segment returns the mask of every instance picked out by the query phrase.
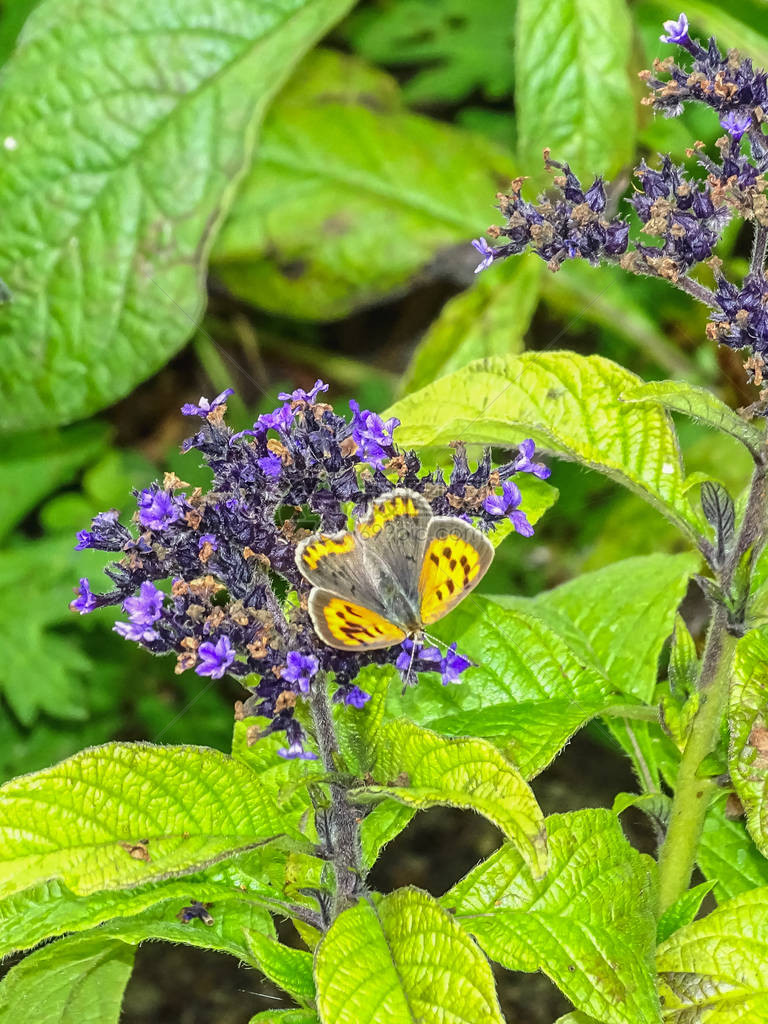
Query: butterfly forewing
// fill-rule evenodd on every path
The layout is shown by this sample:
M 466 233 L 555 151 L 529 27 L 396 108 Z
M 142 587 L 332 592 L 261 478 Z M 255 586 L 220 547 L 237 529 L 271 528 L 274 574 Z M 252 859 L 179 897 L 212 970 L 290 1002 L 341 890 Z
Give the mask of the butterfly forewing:
M 481 580 L 491 563 L 494 553 L 493 547 L 487 538 L 471 525 L 453 517 L 434 517 L 429 525 L 419 583 L 421 623 L 428 625 L 440 619 L 458 604 Z
M 377 612 L 324 590 L 315 588 L 310 593 L 308 608 L 315 630 L 324 642 L 335 648 L 350 650 L 375 649 L 393 645 L 405 639 L 405 632 Z
M 300 543 L 296 552 L 296 563 L 303 576 L 314 586 L 371 608 L 380 615 L 387 611 L 381 604 L 375 583 L 371 579 L 365 563 L 362 544 L 356 534 L 343 531 L 335 534 L 314 534 Z

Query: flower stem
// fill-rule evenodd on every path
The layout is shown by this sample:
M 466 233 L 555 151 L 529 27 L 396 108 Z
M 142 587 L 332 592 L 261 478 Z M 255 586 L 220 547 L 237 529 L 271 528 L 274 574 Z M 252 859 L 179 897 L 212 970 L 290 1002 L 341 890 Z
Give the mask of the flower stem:
M 659 912 L 663 913 L 689 886 L 707 810 L 717 785 L 710 779 L 700 778 L 697 773 L 703 760 L 716 748 L 728 700 L 730 679 L 737 638 L 729 629 L 728 611 L 718 604 L 713 615 L 707 637 L 698 684 L 700 704 L 692 724 L 678 772 L 668 829 L 659 857 Z M 722 570 L 719 581 L 724 591 L 730 591 L 739 562 L 750 552 L 757 554 L 766 540 L 766 463 L 762 458 L 756 462 L 747 505 L 738 537 Z
M 718 606 L 711 622 L 703 658 L 699 682 L 700 702 L 683 755 L 678 773 L 669 824 L 659 861 L 659 912 L 663 913 L 688 888 L 707 809 L 716 786 L 712 780 L 698 777 L 697 773 L 702 762 L 716 747 L 728 696 L 731 669 L 736 640 L 727 630 L 726 610 Z
M 348 802 L 345 788 L 337 783 L 330 783 L 331 804 L 327 814 L 326 835 L 326 854 L 334 871 L 335 890 L 331 906 L 331 920 L 335 919 L 341 912 L 354 904 L 362 893 L 363 866 L 358 813 Z M 322 761 L 327 773 L 337 773 L 334 755 L 339 751 L 328 697 L 326 677 L 319 673 L 312 682 L 310 691 L 309 704 Z

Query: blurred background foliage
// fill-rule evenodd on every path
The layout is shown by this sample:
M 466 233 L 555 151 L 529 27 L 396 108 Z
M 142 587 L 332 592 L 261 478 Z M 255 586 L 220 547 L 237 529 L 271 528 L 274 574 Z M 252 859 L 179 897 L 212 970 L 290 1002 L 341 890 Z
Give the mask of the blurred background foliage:
M 495 220 L 494 195 L 518 175 L 528 175 L 531 190 L 546 184 L 541 155 L 545 145 L 582 175 L 606 174 L 617 205 L 629 187 L 629 171 L 639 158 L 666 151 L 679 160 L 695 138 L 710 146 L 722 132 L 714 115 L 693 108 L 676 120 L 655 120 L 643 105 L 637 72 L 668 51 L 659 40 L 661 22 L 679 12 L 656 0 L 472 0 L 365 0 L 301 60 L 269 106 L 253 156 L 222 208 L 225 212 L 211 250 L 204 313 L 185 307 L 170 329 L 170 305 L 181 301 L 157 288 L 149 296 L 147 358 L 128 359 L 123 348 L 39 367 L 32 356 L 11 365 L 15 383 L 3 392 L 0 461 L 0 775 L 5 778 L 49 764 L 87 745 L 123 738 L 202 743 L 229 749 L 236 685 L 173 673 L 173 660 L 154 659 L 115 636 L 109 613 L 77 618 L 67 609 L 78 577 L 88 575 L 97 588 L 103 555 L 74 551 L 75 533 L 97 512 L 114 506 L 131 515 L 132 491 L 169 469 L 194 486 L 203 471 L 178 448 L 190 424 L 178 414 L 181 403 L 234 386 L 229 419 L 240 428 L 274 404 L 276 391 L 327 379 L 332 402 L 343 408 L 351 397 L 380 412 L 395 398 L 481 356 L 563 347 L 606 355 L 648 379 L 676 376 L 711 387 L 734 407 L 753 400 L 737 356 L 704 342 L 704 316 L 690 298 L 659 282 L 572 262 L 554 276 L 531 255 L 511 260 L 475 277 L 476 252 L 467 244 Z M 679 550 L 680 537 L 647 506 L 596 475 L 559 462 L 551 476 L 561 495 L 530 541 L 503 544 L 488 579 L 488 592 L 530 594 L 630 555 Z M 695 0 L 685 5 L 694 33 L 740 49 L 768 67 L 768 7 L 759 0 L 730 5 Z M 1 274 L 14 296 L 0 311 L 0 346 L 35 324 L 30 298 L 38 286 L 10 228 L 0 225 Z M 678 423 L 687 464 L 738 488 L 748 474 L 748 456 L 735 441 Z M 1 110 L 14 112 L 8 93 L 35 86 L 15 68 L 14 46 L 34 3 L 18 0 L 0 6 Z M 751 239 L 736 227 L 727 232 L 720 255 L 741 274 Z M 14 219 L 16 179 L 0 170 L 4 219 Z M 60 319 L 79 316 L 63 278 L 56 292 Z M 1 164 L 16 156 L 7 137 Z M 82 398 L 70 387 L 85 374 Z

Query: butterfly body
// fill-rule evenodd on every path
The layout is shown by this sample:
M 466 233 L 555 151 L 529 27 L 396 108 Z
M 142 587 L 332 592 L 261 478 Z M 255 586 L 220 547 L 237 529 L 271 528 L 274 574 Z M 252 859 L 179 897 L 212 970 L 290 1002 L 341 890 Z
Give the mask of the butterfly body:
M 297 549 L 296 560 L 299 570 L 313 586 L 307 607 L 317 634 L 332 647 L 350 650 L 374 649 L 399 643 L 406 637 L 418 636 L 425 626 L 437 620 L 458 604 L 481 579 L 493 558 L 493 547 L 485 536 L 460 518 L 434 516 L 428 502 L 419 493 L 400 487 L 372 501 L 367 516 L 356 524 L 355 530 L 330 535 L 319 533 L 306 538 Z

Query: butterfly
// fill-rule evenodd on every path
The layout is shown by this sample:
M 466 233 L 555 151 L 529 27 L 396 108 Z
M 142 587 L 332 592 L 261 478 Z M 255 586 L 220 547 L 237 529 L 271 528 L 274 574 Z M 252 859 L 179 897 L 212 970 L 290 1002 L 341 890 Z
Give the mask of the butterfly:
M 324 643 L 342 650 L 371 650 L 395 645 L 407 637 L 420 637 L 425 626 L 435 622 L 455 607 L 480 581 L 493 560 L 494 547 L 480 531 L 458 517 L 435 516 L 425 497 L 409 489 L 397 488 L 373 500 L 365 517 L 357 522 L 354 530 L 333 534 L 315 533 L 298 544 L 295 564 L 312 586 L 307 607 L 315 630 Z

